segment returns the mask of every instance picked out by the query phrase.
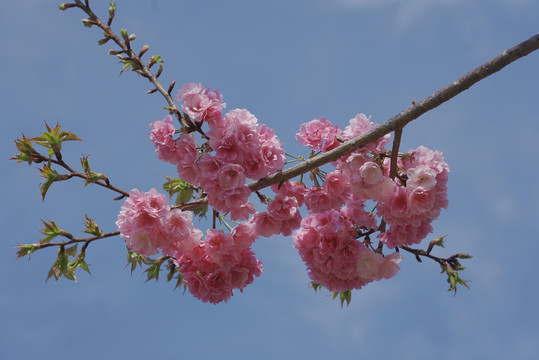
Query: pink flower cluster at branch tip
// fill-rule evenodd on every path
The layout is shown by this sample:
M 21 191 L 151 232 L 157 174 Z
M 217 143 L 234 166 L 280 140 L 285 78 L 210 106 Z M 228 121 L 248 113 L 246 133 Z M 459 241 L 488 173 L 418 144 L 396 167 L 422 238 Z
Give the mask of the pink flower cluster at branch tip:
M 193 212 L 176 209 L 170 210 L 166 196 L 153 189 L 146 193 L 135 189 L 130 192 L 130 196 L 123 204 L 116 223 L 130 250 L 146 256 L 155 255 L 161 249 L 163 254 L 173 257 L 176 264 L 185 277 L 183 281 L 193 295 L 205 302 L 216 303 L 229 300 L 235 289 L 242 290 L 262 273 L 262 264 L 254 255 L 250 248 L 257 236 L 253 223 L 246 222 L 236 226 L 229 235 L 213 229 L 208 229 L 206 238 L 202 241 L 202 231 L 193 227 Z

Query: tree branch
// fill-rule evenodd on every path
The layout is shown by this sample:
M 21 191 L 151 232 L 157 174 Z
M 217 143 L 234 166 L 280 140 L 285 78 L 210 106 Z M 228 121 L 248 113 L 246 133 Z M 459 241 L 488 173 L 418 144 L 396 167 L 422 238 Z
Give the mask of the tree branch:
M 345 142 L 336 148 L 320 155 L 305 160 L 299 164 L 285 170 L 272 174 L 246 185 L 254 192 L 278 183 L 286 181 L 303 174 L 323 165 L 336 160 L 364 146 L 393 131 L 400 131 L 407 124 L 466 90 L 483 79 L 499 71 L 511 63 L 531 53 L 539 48 L 539 33 L 527 40 L 505 51 L 491 60 L 469 72 L 465 75 L 427 98 L 419 102 L 413 102 L 413 105 L 390 119 L 367 132 L 351 140 Z M 191 210 L 206 205 L 209 201 L 205 198 L 181 205 L 182 210 Z
M 290 168 L 265 177 L 247 185 L 253 192 L 277 183 L 283 182 L 310 171 L 315 168 L 336 160 L 366 145 L 391 132 L 402 128 L 410 122 L 454 97 L 483 79 L 499 71 L 511 63 L 531 53 L 539 48 L 539 34 L 538 34 L 508 50 L 484 64 L 469 72 L 465 75 L 427 98 L 417 103 L 390 119 L 362 135 L 346 142 L 334 149 L 310 159 Z

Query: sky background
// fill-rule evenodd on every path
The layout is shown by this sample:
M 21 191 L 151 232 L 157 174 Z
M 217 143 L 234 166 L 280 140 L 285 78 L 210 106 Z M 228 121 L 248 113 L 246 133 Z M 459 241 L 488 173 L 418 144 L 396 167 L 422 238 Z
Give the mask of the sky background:
M 435 262 L 418 263 L 406 253 L 398 275 L 353 292 L 351 305 L 343 308 L 324 291 L 316 293 L 308 287 L 309 279 L 290 237 L 259 238 L 253 248 L 265 266 L 262 276 L 226 304 L 204 304 L 163 281 L 146 283 L 141 270 L 129 273 L 124 242 L 119 237 L 93 242 L 86 252 L 92 275 L 78 273 L 80 284 L 65 280 L 44 282 L 57 253 L 51 248 L 33 254 L 31 259 L 16 259 L 14 246 L 40 240 L 41 219 L 54 221 L 64 229 L 80 236 L 85 212 L 106 231 L 112 231 L 121 204 L 110 191 L 74 180 L 51 186 L 45 202 L 41 202 L 38 169 L 7 160 L 16 153 L 13 140 L 22 135 L 35 136 L 44 130 L 44 121 L 80 135 L 84 142 L 66 143 L 62 154 L 76 167 L 82 154 L 90 154 L 92 170 L 105 173 L 113 184 L 123 189 L 161 187 L 164 175 L 175 176 L 175 167 L 158 161 L 148 137 L 149 123 L 166 116 L 160 94 L 145 95 L 151 84 L 132 72 L 119 76 L 121 64 L 106 53 L 113 45 L 97 46 L 101 31 L 83 27 L 81 10 L 58 11 L 56 1 L 1 1 L 0 6 L 0 115 L 3 126 L 0 145 L 2 163 L 0 219 L 3 233 L 0 249 L 0 359 L 126 358 L 271 359 L 359 358 L 364 359 L 537 359 L 539 285 L 536 262 L 539 245 L 539 200 L 537 155 L 539 151 L 539 53 L 531 54 L 406 126 L 401 147 L 403 151 L 422 145 L 442 151 L 451 168 L 449 184 L 449 207 L 434 224 L 432 238 L 447 234 L 446 249 L 436 249 L 436 255 L 445 256 L 460 252 L 473 254 L 461 276 L 470 282 L 470 290 L 461 288 L 454 297 Z M 322 116 L 344 128 L 355 114 L 363 112 L 380 123 L 504 51 L 538 33 L 539 2 L 531 0 L 410 0 L 186 1 L 158 0 L 136 1 L 119 0 L 113 30 L 124 28 L 137 35 L 134 47 L 150 44 L 149 54 L 160 54 L 165 59 L 164 85 L 175 79 L 178 85 L 196 80 L 223 93 L 228 109 L 246 108 L 265 124 L 275 129 L 288 153 L 307 156 L 308 152 L 294 140 L 300 124 Z M 108 2 L 95 0 L 90 3 L 98 15 L 106 19 Z

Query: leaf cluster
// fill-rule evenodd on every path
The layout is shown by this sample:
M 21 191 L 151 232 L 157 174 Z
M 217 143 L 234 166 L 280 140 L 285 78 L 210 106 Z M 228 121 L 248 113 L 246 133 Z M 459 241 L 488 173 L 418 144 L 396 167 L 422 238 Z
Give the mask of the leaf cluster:
M 162 265 L 166 262 L 165 266 L 167 273 L 166 277 L 168 283 L 174 279 L 176 280 L 176 284 L 174 288 L 175 289 L 183 285 L 183 280 L 184 276 L 180 273 L 178 268 L 174 263 L 172 258 L 168 256 L 159 257 L 155 259 L 133 252 L 128 249 L 127 260 L 126 266 L 130 266 L 132 274 L 137 267 L 137 266 L 143 268 L 144 266 L 148 266 L 144 271 L 147 276 L 146 282 L 154 279 L 158 282 Z

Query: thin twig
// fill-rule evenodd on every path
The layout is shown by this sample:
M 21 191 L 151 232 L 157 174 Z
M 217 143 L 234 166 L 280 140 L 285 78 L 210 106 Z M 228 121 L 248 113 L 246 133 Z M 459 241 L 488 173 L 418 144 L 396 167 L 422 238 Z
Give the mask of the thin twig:
M 88 175 L 83 173 L 78 172 L 73 169 L 62 160 L 60 159 L 56 160 L 47 158 L 41 154 L 36 152 L 36 156 L 40 156 L 33 162 L 46 162 L 50 161 L 50 162 L 62 167 L 71 173 L 65 175 L 65 180 L 75 177 L 81 178 L 88 181 Z M 122 197 L 129 197 L 129 193 L 125 191 L 110 184 L 110 180 L 109 182 L 107 178 L 107 181 L 98 180 L 93 183 L 106 188 L 114 191 L 122 195 Z
M 180 111 L 174 100 L 168 91 L 168 89 L 165 89 L 154 74 L 150 70 L 150 68 L 143 63 L 140 58 L 131 48 L 129 42 L 125 42 L 112 31 L 112 29 L 93 13 L 89 6 L 85 5 L 79 0 L 75 0 L 75 2 L 79 8 L 85 12 L 93 23 L 104 31 L 104 35 L 114 41 L 119 46 L 129 59 L 135 61 L 138 67 L 137 72 L 148 79 L 162 95 L 169 105 L 171 112 L 173 112 L 184 127 L 188 129 L 196 129 L 196 126 L 192 122 L 187 120 L 184 116 L 182 116 Z
M 394 139 L 392 147 L 390 162 L 390 172 L 389 177 L 393 180 L 394 180 L 397 174 L 397 166 L 399 149 L 402 135 L 402 128 L 395 130 L 394 135 Z
M 89 244 L 89 243 L 97 240 L 115 236 L 120 235 L 120 231 L 117 231 L 103 234 L 96 236 L 85 238 L 77 238 L 68 232 L 63 231 L 60 235 L 70 240 L 67 241 L 59 242 L 54 242 L 42 243 L 30 244 L 34 246 L 37 250 L 53 246 L 66 246 L 71 244 L 84 242 L 85 244 Z M 19 247 L 23 246 L 27 246 L 27 244 L 23 244 L 18 246 Z

